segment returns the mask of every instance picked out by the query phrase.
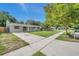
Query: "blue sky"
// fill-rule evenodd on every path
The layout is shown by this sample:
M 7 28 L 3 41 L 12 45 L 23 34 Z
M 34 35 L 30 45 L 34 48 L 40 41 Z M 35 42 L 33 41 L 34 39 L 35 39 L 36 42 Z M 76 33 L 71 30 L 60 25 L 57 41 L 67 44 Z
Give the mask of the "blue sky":
M 26 21 L 27 19 L 31 19 L 43 22 L 45 19 L 45 15 L 44 6 L 48 5 L 45 3 L 3 3 L 1 4 L 0 5 L 0 10 L 3 10 L 8 12 L 16 18 L 17 20 L 22 21 Z

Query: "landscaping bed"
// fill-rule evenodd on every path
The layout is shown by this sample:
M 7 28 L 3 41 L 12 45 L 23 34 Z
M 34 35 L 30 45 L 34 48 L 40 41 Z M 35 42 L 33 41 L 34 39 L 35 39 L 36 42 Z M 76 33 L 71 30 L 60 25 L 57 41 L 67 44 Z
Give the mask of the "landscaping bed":
M 66 35 L 65 33 L 61 35 L 56 39 L 60 40 L 72 42 L 79 42 L 79 39 L 73 37 L 69 35 Z
M 40 31 L 30 32 L 31 34 L 40 35 L 38 36 L 48 37 L 59 32 L 60 31 L 53 30 L 55 31 Z
M 14 50 L 25 46 L 30 44 L 22 40 L 16 36 L 10 33 L 0 33 L 0 55 L 2 55 L 6 53 Z

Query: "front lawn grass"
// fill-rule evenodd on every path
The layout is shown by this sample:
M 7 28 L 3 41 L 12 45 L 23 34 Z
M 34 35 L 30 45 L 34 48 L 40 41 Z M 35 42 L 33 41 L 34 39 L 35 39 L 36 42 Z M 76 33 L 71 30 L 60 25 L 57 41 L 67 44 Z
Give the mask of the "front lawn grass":
M 0 54 L 4 54 L 3 53 L 6 49 L 6 47 L 1 44 L 0 45 Z
M 79 42 L 79 39 L 75 39 L 69 36 L 64 33 L 61 35 L 56 39 L 60 40 L 72 42 Z
M 46 55 L 39 51 L 35 53 L 34 52 L 33 56 L 46 56 Z
M 16 36 L 10 33 L 1 33 L 0 36 L 0 55 L 2 55 L 6 53 L 14 50 L 20 48 L 24 46 L 25 46 L 30 44 L 22 40 Z
M 56 32 L 60 32 L 56 30 L 53 31 L 40 31 L 30 32 L 31 34 L 40 35 L 38 36 L 48 37 L 52 35 L 58 33 Z

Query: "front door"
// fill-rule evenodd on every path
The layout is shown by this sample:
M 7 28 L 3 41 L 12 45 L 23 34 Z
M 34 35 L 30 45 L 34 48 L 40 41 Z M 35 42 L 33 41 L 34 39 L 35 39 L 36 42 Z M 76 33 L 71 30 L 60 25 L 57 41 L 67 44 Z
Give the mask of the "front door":
M 27 28 L 25 27 L 23 27 L 23 32 L 27 31 Z

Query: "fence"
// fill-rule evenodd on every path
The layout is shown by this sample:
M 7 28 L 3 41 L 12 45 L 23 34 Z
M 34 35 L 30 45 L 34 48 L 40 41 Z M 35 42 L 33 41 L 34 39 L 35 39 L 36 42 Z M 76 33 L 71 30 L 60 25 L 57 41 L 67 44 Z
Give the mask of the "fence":
M 0 32 L 5 32 L 5 27 L 0 27 Z

